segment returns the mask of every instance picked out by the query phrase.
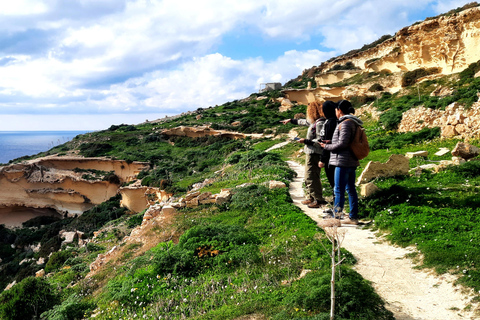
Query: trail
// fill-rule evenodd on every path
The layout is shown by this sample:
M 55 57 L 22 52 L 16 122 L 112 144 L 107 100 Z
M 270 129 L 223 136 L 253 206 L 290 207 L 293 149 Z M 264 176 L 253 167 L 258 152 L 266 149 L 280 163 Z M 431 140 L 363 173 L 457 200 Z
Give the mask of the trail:
M 413 269 L 415 265 L 406 255 L 415 249 L 397 247 L 378 237 L 370 230 L 364 229 L 360 226 L 345 225 L 341 228 L 348 228 L 345 239 L 342 246 L 353 254 L 358 261 L 354 268 L 359 273 L 366 279 L 371 281 L 376 291 L 386 302 L 386 307 L 393 312 L 397 320 L 451 320 L 480 319 L 480 316 L 475 316 L 473 312 L 463 310 L 469 305 L 471 298 L 466 294 L 462 294 L 460 286 L 452 286 L 455 279 L 452 275 L 435 276 L 431 271 Z M 323 218 L 323 209 L 312 209 L 300 203 L 305 199 L 302 186 L 304 177 L 304 166 L 292 161 L 287 161 L 290 168 L 296 172 L 297 176 L 290 185 L 290 193 L 294 203 L 317 223 Z

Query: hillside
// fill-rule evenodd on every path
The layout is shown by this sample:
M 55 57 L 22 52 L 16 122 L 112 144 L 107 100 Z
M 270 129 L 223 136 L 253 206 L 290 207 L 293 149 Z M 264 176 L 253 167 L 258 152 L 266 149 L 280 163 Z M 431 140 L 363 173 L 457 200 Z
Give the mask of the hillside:
M 453 275 L 459 288 L 473 294 L 468 308 L 474 309 L 480 298 L 480 197 L 480 164 L 478 154 L 451 166 L 452 151 L 459 141 L 480 147 L 479 115 L 480 57 L 475 49 L 479 39 L 480 10 L 475 3 L 462 10 L 429 20 L 401 30 L 396 35 L 368 48 L 332 59 L 288 82 L 284 89 L 252 94 L 244 99 L 167 118 L 135 125 L 113 125 L 105 130 L 78 136 L 73 140 L 34 157 L 18 159 L 0 169 L 0 186 L 3 190 L 2 209 L 31 208 L 60 210 L 63 217 L 41 216 L 24 222 L 21 228 L 0 227 L 0 287 L 6 288 L 0 296 L 0 319 L 7 319 L 291 319 L 328 319 L 330 307 L 330 257 L 325 248 L 330 245 L 322 229 L 293 204 L 288 188 L 296 174 L 287 165 L 286 160 L 304 161 L 299 145 L 291 142 L 267 153 L 271 146 L 305 134 L 305 129 L 279 123 L 282 119 L 298 117 L 306 112 L 306 104 L 288 99 L 289 90 L 320 100 L 322 90 L 340 88 L 337 98 L 349 98 L 364 121 L 371 147 L 371 154 L 362 161 L 356 176 L 372 161 L 385 163 L 391 156 L 426 150 L 426 155 L 408 159 L 409 174 L 374 179 L 378 193 L 361 199 L 360 215 L 373 231 L 380 232 L 390 242 L 413 250 L 409 257 L 415 259 L 418 268 L 427 268 L 438 275 Z M 374 287 L 354 270 L 356 260 L 350 252 L 342 249 L 341 275 L 337 279 L 336 319 L 394 319 Z M 432 35 L 445 34 L 446 27 L 452 34 L 449 41 L 434 42 Z M 426 164 L 437 164 L 448 163 L 436 171 L 419 167 Z M 330 198 L 333 192 L 324 178 L 325 194 Z M 332 69 L 353 65 L 352 73 Z M 447 49 L 442 61 L 440 45 Z M 450 150 L 443 154 L 436 153 L 442 148 Z

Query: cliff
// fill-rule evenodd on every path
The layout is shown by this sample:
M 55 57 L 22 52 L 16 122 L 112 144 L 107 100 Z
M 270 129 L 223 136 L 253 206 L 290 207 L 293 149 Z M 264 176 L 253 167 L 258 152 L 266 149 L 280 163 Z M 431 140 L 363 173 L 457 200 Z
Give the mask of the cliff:
M 147 168 L 147 164 L 142 162 L 127 163 L 126 161 L 97 158 L 61 157 L 45 157 L 20 164 L 16 164 L 0 168 L 0 208 L 7 208 L 23 207 L 32 208 L 49 208 L 68 215 L 80 214 L 92 207 L 105 201 L 117 194 L 120 184 L 134 180 L 140 171 Z
M 316 75 L 315 79 L 318 85 L 326 85 L 341 81 L 362 72 L 379 72 L 383 70 L 392 73 L 432 67 L 440 68 L 442 74 L 446 75 L 463 71 L 469 64 L 479 60 L 478 51 L 480 44 L 480 7 L 475 7 L 447 16 L 442 16 L 434 19 L 430 19 L 400 30 L 391 38 L 373 47 L 363 51 L 344 55 L 323 63 L 319 66 L 305 71 L 304 74 Z M 337 66 L 345 66 L 348 62 L 358 69 L 352 70 L 328 71 Z

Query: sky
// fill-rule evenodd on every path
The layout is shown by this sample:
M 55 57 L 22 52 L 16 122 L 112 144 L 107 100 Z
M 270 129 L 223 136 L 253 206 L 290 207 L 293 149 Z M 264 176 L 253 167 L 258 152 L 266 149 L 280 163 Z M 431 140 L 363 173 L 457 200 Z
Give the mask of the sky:
M 270 82 L 285 83 L 301 74 L 303 70 L 319 65 L 330 58 L 372 42 L 387 34 L 393 35 L 401 28 L 462 6 L 471 1 L 389 0 L 301 0 L 105 0 L 17 0 L 0 2 L 0 131 L 61 130 L 83 130 L 88 131 L 108 129 L 113 124 L 136 124 L 244 98 L 259 90 L 262 84 Z

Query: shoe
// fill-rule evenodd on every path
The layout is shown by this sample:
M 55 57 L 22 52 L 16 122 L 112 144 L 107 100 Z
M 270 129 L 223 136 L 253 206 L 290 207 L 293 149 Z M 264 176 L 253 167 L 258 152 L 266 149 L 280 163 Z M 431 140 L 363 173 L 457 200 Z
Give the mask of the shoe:
M 315 201 L 312 199 L 308 199 L 300 202 L 303 203 L 301 204 L 307 205 L 312 203 L 313 202 Z
M 358 225 L 359 223 L 358 219 L 352 219 L 348 217 L 342 220 L 341 221 L 342 224 L 345 224 Z
M 320 206 L 320 204 L 316 201 L 314 201 L 306 206 L 309 208 L 319 208 Z

